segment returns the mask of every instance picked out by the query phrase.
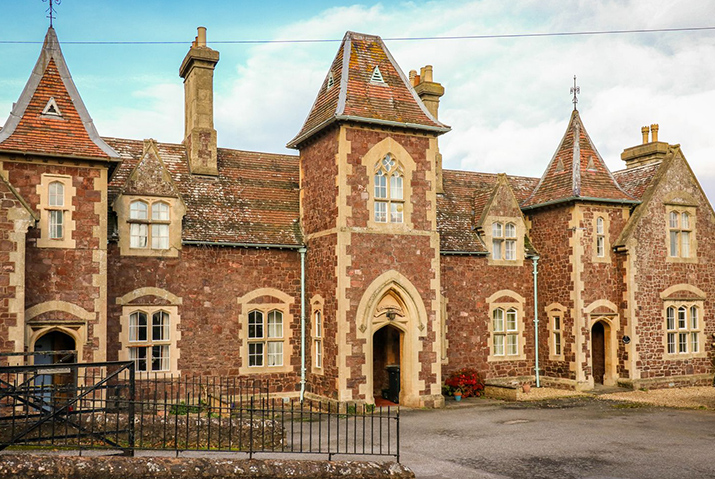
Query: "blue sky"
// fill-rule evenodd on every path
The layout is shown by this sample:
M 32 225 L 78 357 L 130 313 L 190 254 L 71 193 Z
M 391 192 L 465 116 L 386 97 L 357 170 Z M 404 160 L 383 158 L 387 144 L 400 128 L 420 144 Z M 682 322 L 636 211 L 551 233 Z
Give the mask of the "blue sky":
M 209 43 L 222 54 L 215 75 L 216 124 L 219 146 L 275 152 L 285 152 L 284 145 L 300 128 L 337 49 L 339 43 L 248 45 L 212 44 L 211 40 L 340 39 L 347 29 L 389 37 L 403 37 L 692 27 L 715 26 L 715 0 L 513 0 L 357 1 L 114 1 L 63 0 L 57 8 L 56 28 L 69 68 L 101 135 L 180 142 L 183 134 L 183 89 L 177 70 L 199 25 L 207 26 Z M 435 78 L 447 88 L 440 107 L 440 119 L 454 128 L 439 141 L 447 168 L 540 176 L 562 137 L 572 107 L 569 91 L 575 73 L 581 88 L 579 107 L 588 132 L 612 171 L 623 168 L 620 151 L 640 142 L 640 126 L 659 122 L 661 140 L 680 144 L 710 198 L 715 198 L 715 137 L 712 116 L 715 100 L 715 31 L 541 38 L 421 41 L 387 41 L 388 46 L 404 71 L 434 64 Z M 29 76 L 39 52 L 40 44 L 0 44 L 0 125 L 5 120 Z M 46 4 L 39 0 L 2 0 L 0 7 L 0 41 L 42 41 L 47 27 Z M 186 41 L 171 45 L 71 45 L 70 41 Z

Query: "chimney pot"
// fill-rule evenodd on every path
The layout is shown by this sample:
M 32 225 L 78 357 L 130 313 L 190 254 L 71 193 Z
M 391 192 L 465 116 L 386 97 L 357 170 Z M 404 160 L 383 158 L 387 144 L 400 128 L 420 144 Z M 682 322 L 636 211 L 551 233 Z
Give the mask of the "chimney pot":
M 433 82 L 433 69 L 432 65 L 427 65 L 421 69 L 421 77 L 422 81 L 427 82 Z
M 647 144 L 649 141 L 649 132 L 650 130 L 648 126 L 644 126 L 641 128 L 642 136 L 642 142 L 643 144 Z
M 659 125 L 657 124 L 652 124 L 650 128 L 651 129 L 652 137 L 652 142 L 658 142 L 658 135 Z
M 413 87 L 417 85 L 416 78 L 417 74 L 415 69 L 409 71 L 409 77 L 410 83 Z
M 207 41 L 206 32 L 207 31 L 206 27 L 201 27 L 201 26 L 197 28 L 198 34 L 197 38 L 198 42 L 197 41 L 197 46 L 201 47 L 205 47 L 207 45 Z

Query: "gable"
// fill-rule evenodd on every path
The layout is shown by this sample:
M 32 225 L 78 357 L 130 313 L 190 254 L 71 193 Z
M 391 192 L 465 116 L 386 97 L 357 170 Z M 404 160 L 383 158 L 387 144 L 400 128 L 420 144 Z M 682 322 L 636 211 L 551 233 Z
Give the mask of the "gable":
M 131 195 L 145 195 L 176 198 L 180 196 L 170 174 L 161 159 L 154 140 L 145 140 L 144 145 L 144 152 L 141 159 L 127 179 L 122 189 L 122 194 Z
M 66 156 L 114 161 L 118 160 L 119 155 L 100 138 L 75 86 L 64 60 L 54 29 L 49 28 L 42 51 L 29 80 L 3 128 L 0 132 L 0 150 L 13 151 L 59 156 Z
M 665 223 L 665 216 L 657 213 L 666 205 L 674 205 L 696 207 L 712 218 L 715 217 L 712 207 L 708 199 L 678 145 L 670 147 L 667 155 L 650 182 L 643 195 L 641 204 L 637 206 L 613 247 L 624 247 L 629 239 L 636 233 L 642 221 L 654 221 Z
M 522 212 L 517 199 L 511 187 L 505 174 L 499 174 L 497 177 L 497 183 L 492 190 L 486 203 L 481 211 L 475 209 L 475 213 L 478 215 L 477 226 L 480 229 L 487 217 L 494 217 L 523 218 Z

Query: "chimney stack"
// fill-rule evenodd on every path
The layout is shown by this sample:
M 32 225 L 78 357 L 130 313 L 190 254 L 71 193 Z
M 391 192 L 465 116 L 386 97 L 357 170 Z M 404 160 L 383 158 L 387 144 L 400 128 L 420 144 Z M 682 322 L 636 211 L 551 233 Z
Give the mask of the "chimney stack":
M 185 135 L 184 142 L 187 152 L 190 170 L 193 174 L 218 175 L 217 156 L 217 136 L 213 121 L 213 75 L 215 67 L 219 60 L 219 53 L 206 46 L 206 27 L 198 27 L 198 34 L 181 65 L 179 73 L 184 80 L 185 100 Z
M 433 65 L 426 65 L 420 69 L 419 76 L 413 69 L 409 74 L 410 81 L 416 92 L 431 115 L 436 119 L 438 119 L 439 98 L 444 95 L 445 89 L 441 84 L 433 81 Z M 436 180 L 437 184 L 436 193 L 443 193 L 442 158 L 441 152 L 437 151 L 436 156 Z
M 669 149 L 669 143 L 658 141 L 659 124 L 653 124 L 649 127 L 644 125 L 641 129 L 642 137 L 642 144 L 637 146 L 625 149 L 621 155 L 622 160 L 626 162 L 627 169 L 643 165 L 662 161 L 665 157 Z M 652 137 L 649 142 L 649 132 Z

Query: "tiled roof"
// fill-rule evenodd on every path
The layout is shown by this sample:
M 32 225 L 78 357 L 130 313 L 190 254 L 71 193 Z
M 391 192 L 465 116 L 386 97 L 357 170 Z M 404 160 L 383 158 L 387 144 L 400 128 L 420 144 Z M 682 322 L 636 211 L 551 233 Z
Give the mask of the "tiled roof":
M 119 156 L 99 136 L 72 80 L 64 60 L 54 29 L 50 28 L 47 33 L 42 51 L 29 80 L 3 128 L 0 132 L 0 150 L 18 151 L 32 153 L 102 159 L 115 161 Z M 42 113 L 52 98 L 61 116 Z
M 323 128 L 338 120 L 366 121 L 388 125 L 430 130 L 441 133 L 448 131 L 448 127 L 437 120 L 429 113 L 406 77 L 390 53 L 380 37 L 352 32 L 347 32 L 308 116 L 300 132 L 287 146 L 294 147 Z M 384 82 L 372 81 L 376 66 L 379 70 Z M 333 86 L 328 87 L 332 77 Z
M 579 198 L 636 203 L 635 199 L 620 187 L 593 144 L 584 127 L 578 111 L 574 109 L 567 129 L 555 154 L 536 188 L 527 200 L 523 203 L 521 207 L 533 207 L 559 201 Z
M 661 162 L 657 162 L 617 171 L 613 172 L 614 177 L 626 192 L 635 198 L 641 199 L 646 189 L 650 185 L 651 181 L 662 164 Z
M 186 206 L 182 237 L 183 241 L 299 246 L 302 241 L 299 226 L 299 162 L 298 156 L 251 152 L 218 148 L 218 163 L 219 175 L 215 177 L 194 175 L 189 172 L 184 145 L 178 144 L 156 143 L 158 154 L 177 187 Z M 107 143 L 119 152 L 123 161 L 110 182 L 109 188 L 111 204 L 142 157 L 144 149 L 143 141 L 106 138 Z
M 450 170 L 443 170 L 444 194 L 438 195 L 437 204 L 437 224 L 441 242 L 441 251 L 487 253 L 487 249 L 474 231 L 475 221 L 482 216 L 483 210 L 487 205 L 497 182 L 497 174 L 492 174 Z M 533 190 L 539 179 L 526 177 L 508 176 L 507 179 L 518 201 L 523 201 Z

